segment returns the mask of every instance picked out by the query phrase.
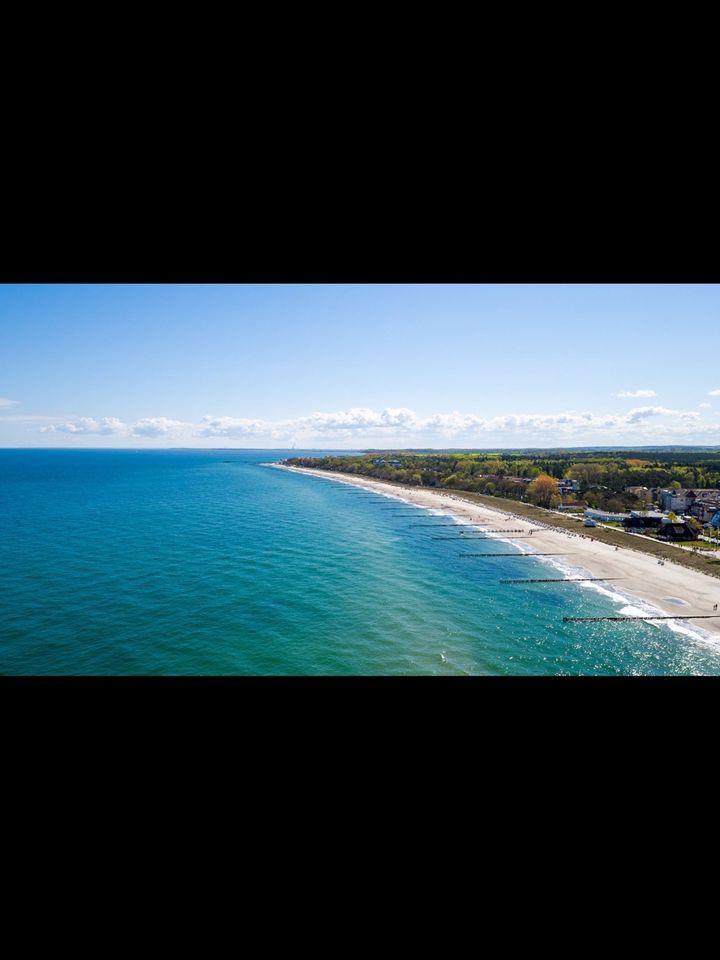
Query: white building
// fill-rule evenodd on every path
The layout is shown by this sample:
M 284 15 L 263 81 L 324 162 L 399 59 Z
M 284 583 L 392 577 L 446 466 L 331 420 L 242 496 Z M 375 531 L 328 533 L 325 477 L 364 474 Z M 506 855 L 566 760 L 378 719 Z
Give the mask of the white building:
M 586 508 L 584 512 L 586 518 L 592 519 L 596 521 L 607 522 L 616 522 L 620 523 L 631 515 L 627 513 L 614 513 L 592 508 Z

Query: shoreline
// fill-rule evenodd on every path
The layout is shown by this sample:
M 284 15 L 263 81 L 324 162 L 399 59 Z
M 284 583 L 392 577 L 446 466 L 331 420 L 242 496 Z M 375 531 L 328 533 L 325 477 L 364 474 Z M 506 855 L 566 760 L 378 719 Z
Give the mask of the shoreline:
M 450 516 L 464 524 L 493 523 L 493 529 L 507 529 L 507 535 L 500 532 L 491 535 L 496 539 L 509 541 L 522 553 L 569 552 L 567 559 L 545 557 L 541 560 L 570 578 L 587 575 L 608 580 L 618 579 L 621 584 L 579 583 L 580 587 L 596 590 L 634 610 L 626 615 L 683 615 L 683 611 L 700 615 L 712 614 L 714 602 L 720 604 L 720 582 L 716 578 L 669 561 L 661 565 L 651 555 L 611 545 L 586 537 L 580 532 L 562 530 L 504 509 L 495 509 L 466 500 L 454 493 L 427 488 L 403 487 L 371 478 L 271 463 L 272 467 L 360 487 L 428 509 L 446 509 Z M 720 640 L 720 619 L 706 621 L 678 620 L 658 621 L 657 626 L 667 625 L 673 632 L 684 633 L 715 644 Z M 525 540 L 513 540 L 511 530 L 517 529 L 519 522 L 535 532 Z M 655 609 L 648 612 L 637 608 L 638 603 Z

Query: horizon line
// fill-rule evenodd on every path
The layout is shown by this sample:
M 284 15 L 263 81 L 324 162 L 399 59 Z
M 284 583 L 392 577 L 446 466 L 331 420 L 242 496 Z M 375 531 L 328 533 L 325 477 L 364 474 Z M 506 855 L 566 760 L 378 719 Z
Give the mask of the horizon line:
M 449 447 L 388 447 L 348 448 L 326 447 L 322 448 L 302 447 L 299 451 L 335 453 L 416 452 L 505 452 L 537 450 L 542 451 L 604 450 L 642 450 L 685 449 L 720 450 L 720 444 L 685 444 L 670 443 L 662 444 L 579 445 L 575 446 L 558 445 L 502 447 L 498 446 L 484 447 L 453 446 Z M 277 446 L 269 447 L 213 447 L 179 446 L 155 447 L 121 446 L 117 447 L 103 446 L 0 446 L 0 450 L 114 451 L 130 450 L 140 452 L 176 451 L 191 450 L 204 451 L 291 452 L 299 448 Z

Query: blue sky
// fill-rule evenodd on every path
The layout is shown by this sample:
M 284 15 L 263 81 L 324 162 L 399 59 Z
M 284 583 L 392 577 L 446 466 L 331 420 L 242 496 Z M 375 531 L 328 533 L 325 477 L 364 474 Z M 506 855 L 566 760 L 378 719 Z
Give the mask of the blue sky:
M 715 361 L 720 315 L 720 286 L 710 285 L 6 285 L 0 287 L 0 446 L 148 447 L 199 446 L 357 448 L 367 446 L 549 446 L 669 443 L 720 443 L 720 368 Z

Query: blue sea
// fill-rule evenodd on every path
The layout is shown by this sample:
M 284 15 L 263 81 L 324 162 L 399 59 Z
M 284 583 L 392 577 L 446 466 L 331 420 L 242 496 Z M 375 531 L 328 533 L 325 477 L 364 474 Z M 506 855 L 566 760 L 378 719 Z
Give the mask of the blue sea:
M 393 512 L 385 496 L 362 494 L 344 484 L 267 467 L 267 463 L 308 451 L 263 451 L 0 450 L 0 674 L 9 675 L 668 675 L 720 673 L 720 644 L 696 628 L 677 632 L 662 624 L 564 623 L 562 617 L 618 615 L 629 601 L 577 585 L 501 585 L 500 578 L 563 576 L 543 560 L 467 559 L 452 526 L 435 530 L 428 511 Z M 508 543 L 482 543 L 482 551 L 510 552 Z

